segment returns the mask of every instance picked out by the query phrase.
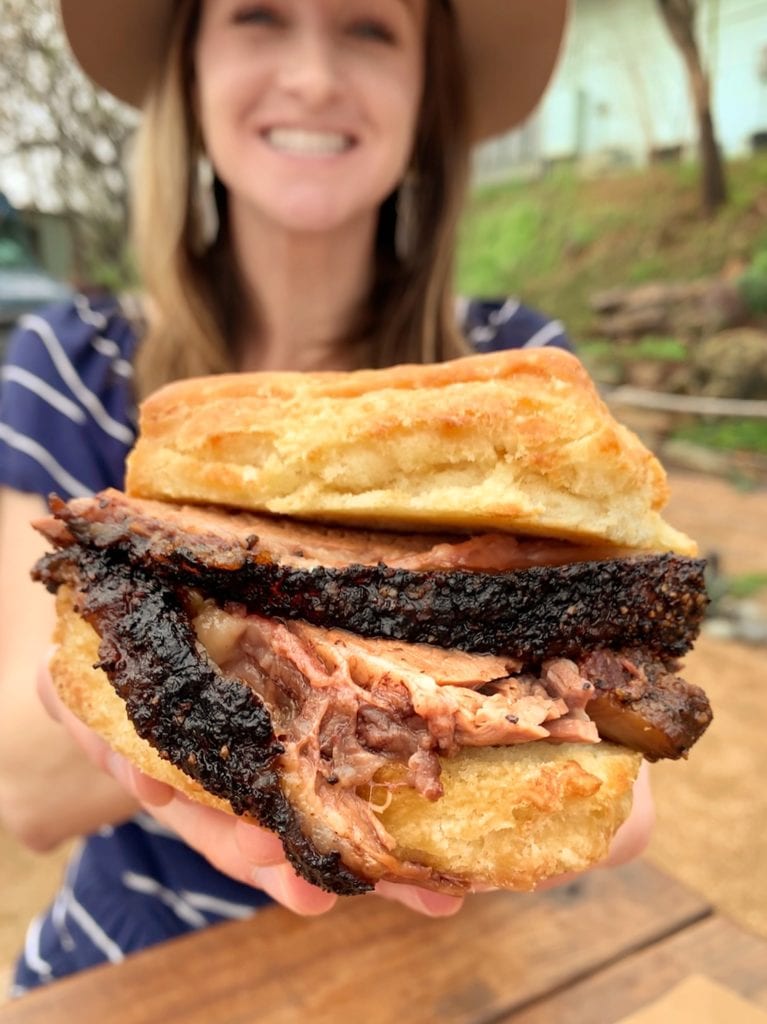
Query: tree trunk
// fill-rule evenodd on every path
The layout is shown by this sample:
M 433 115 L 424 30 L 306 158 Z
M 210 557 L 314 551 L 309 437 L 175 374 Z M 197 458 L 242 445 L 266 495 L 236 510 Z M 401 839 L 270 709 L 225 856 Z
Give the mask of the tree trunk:
M 687 69 L 698 128 L 698 142 L 702 173 L 702 200 L 704 211 L 710 215 L 727 202 L 727 184 L 721 152 L 717 142 L 711 109 L 711 94 L 710 81 L 703 64 L 695 33 L 696 0 L 658 0 L 658 6 L 674 40 L 680 50 Z

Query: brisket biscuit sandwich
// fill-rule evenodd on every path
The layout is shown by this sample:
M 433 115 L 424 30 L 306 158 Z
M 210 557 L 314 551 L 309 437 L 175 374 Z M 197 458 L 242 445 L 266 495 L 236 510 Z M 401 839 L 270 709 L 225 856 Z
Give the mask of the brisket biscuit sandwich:
M 712 718 L 704 692 L 680 678 L 680 659 L 694 641 L 706 604 L 702 566 L 691 541 L 660 518 L 667 490 L 662 468 L 636 437 L 613 420 L 577 359 L 561 351 L 545 349 L 468 357 L 448 363 L 345 373 L 260 373 L 187 380 L 166 387 L 145 401 L 125 489 L 67 502 L 51 499 L 52 517 L 37 525 L 54 545 L 34 574 L 58 595 L 58 649 L 51 669 L 62 698 L 82 719 L 145 772 L 210 805 L 250 817 L 279 835 L 291 864 L 310 882 L 344 895 L 367 891 L 381 878 L 455 893 L 493 885 L 528 890 L 547 877 L 597 863 L 630 809 L 632 785 L 642 759 L 684 757 Z

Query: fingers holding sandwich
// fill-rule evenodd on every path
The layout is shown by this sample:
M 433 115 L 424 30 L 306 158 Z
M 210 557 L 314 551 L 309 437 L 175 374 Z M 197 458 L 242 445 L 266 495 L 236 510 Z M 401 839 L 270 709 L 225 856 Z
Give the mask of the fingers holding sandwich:
M 628 818 L 618 830 L 612 842 L 608 856 L 600 867 L 615 867 L 629 862 L 642 854 L 649 843 L 655 821 L 655 808 L 650 783 L 650 772 L 648 762 L 643 762 L 633 789 L 633 797 L 632 808 Z

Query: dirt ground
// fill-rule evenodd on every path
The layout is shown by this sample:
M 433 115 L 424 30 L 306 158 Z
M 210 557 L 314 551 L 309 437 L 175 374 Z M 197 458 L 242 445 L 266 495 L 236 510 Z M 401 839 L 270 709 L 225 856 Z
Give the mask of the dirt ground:
M 767 648 L 717 640 L 704 635 L 686 660 L 685 677 L 706 689 L 714 709 L 715 721 L 684 763 L 665 762 L 652 766 L 658 821 L 648 855 L 655 863 L 705 895 L 717 906 L 742 924 L 767 937 L 767 833 L 762 824 L 767 817 L 767 744 L 764 739 L 767 722 Z M 726 576 L 767 571 L 767 489 L 745 494 L 712 477 L 675 475 L 671 478 L 672 496 L 666 518 L 698 540 L 702 554 L 718 551 Z M 767 595 L 763 591 L 758 601 L 767 614 Z
M 767 647 L 751 647 L 704 636 L 686 662 L 685 676 L 706 688 L 715 710 L 715 721 L 685 763 L 662 763 L 652 768 L 659 821 L 648 854 L 652 861 L 705 896 L 738 922 L 767 937 L 767 831 L 756 823 L 767 819 L 767 743 L 763 740 L 767 718 Z M 672 499 L 666 517 L 698 540 L 702 552 L 718 551 L 726 575 L 767 570 L 767 490 L 744 494 L 719 479 L 679 474 L 672 476 Z M 0 830 L 0 859 L 3 880 L 0 901 L 0 993 L 12 956 L 21 943 L 26 922 L 47 903 L 59 880 L 66 851 L 45 856 L 31 855 Z

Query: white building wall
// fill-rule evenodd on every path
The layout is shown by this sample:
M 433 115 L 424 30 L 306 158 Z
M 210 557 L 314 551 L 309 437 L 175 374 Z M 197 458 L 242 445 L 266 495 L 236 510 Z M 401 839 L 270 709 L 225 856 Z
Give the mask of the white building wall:
M 583 156 L 610 151 L 623 154 L 634 161 L 641 161 L 651 148 L 674 145 L 689 138 L 690 110 L 685 77 L 681 62 L 654 8 L 655 0 L 578 0 L 560 67 L 542 112 L 543 152 L 547 157 L 568 154 Z
M 623 160 L 644 163 L 652 151 L 681 145 L 685 152 L 694 152 L 697 134 L 687 75 L 681 56 L 657 10 L 656 0 L 577 0 L 561 62 L 542 107 L 534 118 L 538 161 L 575 158 Z M 767 0 L 702 0 L 697 34 L 712 76 L 714 118 L 720 143 L 729 157 L 749 152 L 752 133 L 767 130 Z M 479 167 L 499 169 L 499 155 L 517 152 L 507 138 L 479 153 Z
M 748 151 L 752 133 L 767 131 L 767 0 L 727 0 L 723 7 L 719 40 L 714 39 L 709 47 L 714 87 L 714 105 L 718 134 L 726 152 L 736 154 Z

